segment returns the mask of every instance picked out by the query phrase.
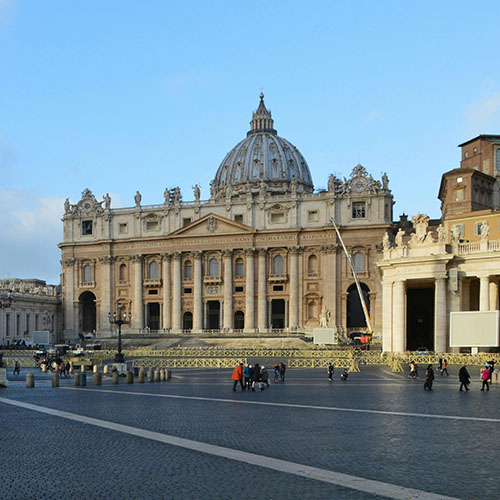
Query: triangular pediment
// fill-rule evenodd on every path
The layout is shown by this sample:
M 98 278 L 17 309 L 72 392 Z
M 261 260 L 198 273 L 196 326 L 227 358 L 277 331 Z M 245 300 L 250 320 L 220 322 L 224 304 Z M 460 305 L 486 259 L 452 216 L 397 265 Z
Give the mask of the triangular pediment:
M 209 214 L 169 234 L 169 237 L 189 237 L 194 236 L 198 237 L 203 236 L 212 236 L 217 235 L 219 236 L 235 234 L 251 234 L 255 233 L 255 229 L 245 225 L 215 214 Z

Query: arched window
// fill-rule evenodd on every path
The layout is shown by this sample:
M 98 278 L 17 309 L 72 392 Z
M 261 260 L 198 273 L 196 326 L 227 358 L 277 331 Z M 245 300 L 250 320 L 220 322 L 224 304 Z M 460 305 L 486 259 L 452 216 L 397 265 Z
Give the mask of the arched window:
M 92 269 L 90 265 L 85 265 L 83 268 L 83 280 L 81 280 L 85 283 L 89 283 L 92 282 Z
M 159 278 L 159 267 L 157 261 L 153 261 L 149 263 L 148 272 L 149 279 L 154 280 L 160 279 Z
M 354 268 L 357 273 L 363 273 L 365 270 L 365 262 L 364 255 L 360 252 L 358 252 L 353 255 L 353 262 Z
M 316 255 L 310 255 L 308 259 L 308 274 L 313 275 L 314 275 L 318 273 L 318 259 Z
M 279 275 L 284 274 L 284 260 L 282 256 L 280 255 L 276 255 L 273 259 L 273 274 L 277 274 Z
M 237 258 L 235 264 L 235 276 L 240 277 L 242 277 L 244 274 L 244 264 L 242 259 L 241 258 Z
M 218 277 L 219 275 L 219 269 L 218 260 L 215 258 L 210 258 L 209 261 L 209 276 L 212 277 Z
M 184 278 L 187 279 L 192 279 L 192 265 L 191 261 L 186 261 L 184 265 Z
M 121 264 L 119 268 L 119 280 L 123 282 L 123 281 L 127 281 L 127 268 L 126 264 Z

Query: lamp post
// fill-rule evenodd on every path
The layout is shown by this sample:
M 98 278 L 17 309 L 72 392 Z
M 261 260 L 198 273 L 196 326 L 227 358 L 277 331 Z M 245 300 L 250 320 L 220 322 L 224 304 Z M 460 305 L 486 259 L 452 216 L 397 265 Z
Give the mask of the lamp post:
M 124 363 L 124 356 L 122 352 L 121 333 L 121 325 L 130 323 L 131 319 L 131 313 L 127 314 L 125 311 L 122 315 L 122 304 L 118 304 L 118 314 L 115 312 L 111 313 L 111 312 L 108 313 L 108 317 L 110 324 L 114 324 L 118 325 L 118 350 L 115 356 L 115 363 Z

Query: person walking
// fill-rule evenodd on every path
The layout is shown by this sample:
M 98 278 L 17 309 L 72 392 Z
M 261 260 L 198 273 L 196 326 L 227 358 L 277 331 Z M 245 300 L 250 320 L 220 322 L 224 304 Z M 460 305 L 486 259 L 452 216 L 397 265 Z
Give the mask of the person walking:
M 437 368 L 439 372 L 442 372 L 443 368 L 443 359 L 440 357 L 439 356 L 438 363 L 438 368 Z
M 65 366 L 66 378 L 70 378 L 71 365 L 70 361 L 67 361 Z
M 341 377 L 340 377 L 342 381 L 347 381 L 347 380 L 349 373 L 348 368 L 344 368 L 343 373 L 342 371 Z
M 332 363 L 329 363 L 328 368 L 327 366 L 328 379 L 331 383 L 333 381 L 334 369 L 334 367 Z
M 483 390 L 489 391 L 489 385 L 488 380 L 489 380 L 491 376 L 488 363 L 485 367 L 482 371 L 481 369 L 481 374 L 482 386 L 481 391 L 485 391 Z
M 433 391 L 432 386 L 434 378 L 434 372 L 432 366 L 432 364 L 429 364 L 426 370 L 425 377 L 424 390 Z
M 13 373 L 13 375 L 19 375 L 20 373 L 20 364 L 18 360 L 16 360 L 15 363 Z
M 463 392 L 463 388 L 465 388 L 465 391 L 469 391 L 470 377 L 470 376 L 466 367 L 466 365 L 464 365 L 460 368 L 459 373 L 459 380 L 461 383 L 460 387 L 460 391 Z
M 244 382 L 245 387 L 248 391 L 250 388 L 250 383 L 251 369 L 251 365 L 246 365 L 243 370 Z
M 233 391 L 236 391 L 236 387 L 238 382 L 239 382 L 243 393 L 244 389 L 243 380 L 243 363 L 240 363 L 239 365 L 234 368 L 231 378 L 234 382 L 233 387 Z
M 260 373 L 261 379 L 261 389 L 262 391 L 265 387 L 264 386 L 265 384 L 268 389 L 270 387 L 269 378 L 269 376 L 265 366 L 262 366 L 261 369 L 261 375 Z
M 282 362 L 280 364 L 280 378 L 283 383 L 285 380 L 286 365 Z
M 255 391 L 255 385 L 259 383 L 260 379 L 260 368 L 259 363 L 256 363 L 254 366 L 251 378 L 252 383 L 251 388 L 252 386 L 252 391 Z
M 274 382 L 277 383 L 278 383 L 279 379 L 279 363 L 276 363 L 274 366 Z
M 411 361 L 409 365 L 409 373 L 408 377 L 413 379 L 417 377 L 415 365 L 414 361 Z
M 441 375 L 442 377 L 444 374 L 445 371 L 448 377 L 449 375 L 447 368 L 448 364 L 447 359 L 444 359 L 442 364 Z

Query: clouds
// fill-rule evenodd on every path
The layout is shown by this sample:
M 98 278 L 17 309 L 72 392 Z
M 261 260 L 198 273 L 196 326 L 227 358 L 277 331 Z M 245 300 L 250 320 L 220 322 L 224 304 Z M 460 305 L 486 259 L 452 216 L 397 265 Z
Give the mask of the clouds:
M 14 12 L 15 5 L 13 0 L 0 0 L 0 28 L 1 28 L 7 23 L 8 23 L 12 16 Z
M 466 110 L 466 117 L 472 130 L 475 130 L 474 134 L 487 133 L 493 133 L 500 128 L 500 90 L 488 96 L 476 101 L 469 105 Z
M 64 200 L 56 197 L 38 197 L 35 193 L 19 189 L 17 190 L 0 190 L 0 232 L 2 239 L 0 265 L 0 277 L 14 277 L 25 278 L 34 277 L 44 279 L 56 285 L 59 281 L 60 265 L 60 252 L 57 245 L 62 239 L 62 224 L 61 220 Z

